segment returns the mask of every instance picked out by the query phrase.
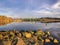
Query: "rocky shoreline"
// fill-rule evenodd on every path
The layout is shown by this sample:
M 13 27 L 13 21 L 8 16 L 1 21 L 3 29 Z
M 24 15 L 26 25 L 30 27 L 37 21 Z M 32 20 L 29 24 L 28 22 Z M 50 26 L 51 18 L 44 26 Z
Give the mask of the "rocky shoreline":
M 0 31 L 0 44 L 3 45 L 60 45 L 60 41 L 52 36 L 49 31 L 45 31 L 45 32 L 39 29 L 40 30 L 35 31 L 29 30 L 31 31 L 18 31 L 14 29 L 13 31 L 8 30 L 10 31 Z

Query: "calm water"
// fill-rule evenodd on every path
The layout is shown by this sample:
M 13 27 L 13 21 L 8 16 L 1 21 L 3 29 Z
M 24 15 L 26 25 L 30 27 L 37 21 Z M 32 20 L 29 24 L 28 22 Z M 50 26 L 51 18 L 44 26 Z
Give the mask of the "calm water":
M 55 29 L 59 30 L 60 28 L 60 23 L 46 23 L 34 22 L 23 22 L 17 23 L 19 22 L 13 22 L 13 23 L 1 26 L 0 25 L 0 30 L 10 30 L 14 29 L 23 30 L 34 30 L 43 29 L 44 30 L 48 29 L 57 30 Z

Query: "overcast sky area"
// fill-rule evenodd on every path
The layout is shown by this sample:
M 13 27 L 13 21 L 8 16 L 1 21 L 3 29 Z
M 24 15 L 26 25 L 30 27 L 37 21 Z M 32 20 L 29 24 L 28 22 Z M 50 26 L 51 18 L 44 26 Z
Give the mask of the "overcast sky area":
M 2 15 L 15 18 L 34 18 L 47 17 L 60 17 L 60 0 L 0 0 L 0 15 Z

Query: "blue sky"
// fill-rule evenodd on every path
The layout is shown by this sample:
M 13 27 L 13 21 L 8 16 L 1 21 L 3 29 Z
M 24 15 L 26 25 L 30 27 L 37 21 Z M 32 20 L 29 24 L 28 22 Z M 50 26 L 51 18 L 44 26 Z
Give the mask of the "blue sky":
M 9 17 L 18 18 L 16 17 L 21 18 L 36 18 L 40 17 L 38 18 L 43 17 L 60 17 L 60 0 L 0 0 L 0 15 L 4 15 Z

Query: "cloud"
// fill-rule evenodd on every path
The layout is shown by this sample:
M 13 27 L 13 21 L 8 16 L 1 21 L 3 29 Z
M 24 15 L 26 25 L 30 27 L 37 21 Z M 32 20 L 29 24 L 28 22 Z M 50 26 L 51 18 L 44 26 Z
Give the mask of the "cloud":
M 41 10 L 39 11 L 35 11 L 35 13 L 44 14 L 51 14 L 51 12 L 46 10 Z
M 58 2 L 51 7 L 54 9 L 60 9 L 60 1 Z
M 14 17 L 23 17 L 21 18 L 25 17 L 29 18 L 27 17 L 44 17 L 49 16 L 53 17 L 51 16 L 55 17 L 60 16 L 60 15 L 57 14 L 60 14 L 60 8 L 59 10 L 60 6 L 59 8 L 60 1 L 54 0 L 8 0 L 2 1 L 0 0 L 0 14 L 7 16 Z

